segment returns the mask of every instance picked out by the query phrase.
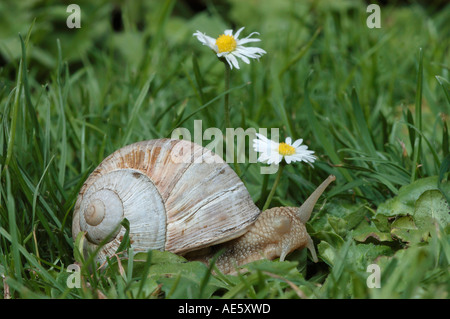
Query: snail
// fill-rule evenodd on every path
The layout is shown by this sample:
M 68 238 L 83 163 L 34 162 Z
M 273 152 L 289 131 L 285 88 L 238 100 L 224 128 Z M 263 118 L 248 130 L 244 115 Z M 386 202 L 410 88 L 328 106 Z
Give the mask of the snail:
M 85 232 L 84 251 L 93 251 L 100 243 L 104 243 L 96 257 L 97 261 L 102 262 L 115 253 L 125 233 L 125 228 L 119 224 L 126 218 L 129 222 L 129 239 L 134 251 L 165 250 L 184 256 L 189 260 L 199 260 L 207 264 L 218 249 L 225 249 L 216 261 L 217 267 L 224 273 L 233 273 L 238 266 L 263 258 L 284 260 L 287 254 L 297 249 L 308 248 L 315 263 L 317 259 L 312 239 L 308 234 L 305 226 L 319 197 L 335 177 L 331 175 L 314 191 L 301 207 L 276 207 L 261 212 L 255 204 L 240 178 L 223 159 L 206 148 L 186 140 L 156 139 L 136 143 L 123 147 L 105 158 L 86 180 L 79 193 L 74 209 L 72 228 L 73 239 L 80 232 Z

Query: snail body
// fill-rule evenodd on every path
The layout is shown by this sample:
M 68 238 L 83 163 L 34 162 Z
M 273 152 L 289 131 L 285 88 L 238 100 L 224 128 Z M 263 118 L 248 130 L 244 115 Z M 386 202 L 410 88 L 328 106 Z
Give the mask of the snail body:
M 221 158 L 205 148 L 186 140 L 157 139 L 140 142 L 123 147 L 104 159 L 88 178 L 81 189 L 74 208 L 72 231 L 73 239 L 80 232 L 86 233 L 85 251 L 93 251 L 101 243 L 108 242 L 102 246 L 96 258 L 100 262 L 105 261 L 107 256 L 112 256 L 118 248 L 126 230 L 119 225 L 124 218 L 128 219 L 130 242 L 135 251 L 146 251 L 151 249 L 166 250 L 208 263 L 216 248 L 226 248 L 217 261 L 217 266 L 225 273 L 234 271 L 235 267 L 260 258 L 274 259 L 278 257 L 282 260 L 291 251 L 305 247 L 311 250 L 313 260 L 317 259 L 312 241 L 306 231 L 305 225 L 317 200 L 328 185 L 334 180 L 334 175 L 325 180 L 300 208 L 287 207 L 273 208 L 261 213 L 238 176 Z

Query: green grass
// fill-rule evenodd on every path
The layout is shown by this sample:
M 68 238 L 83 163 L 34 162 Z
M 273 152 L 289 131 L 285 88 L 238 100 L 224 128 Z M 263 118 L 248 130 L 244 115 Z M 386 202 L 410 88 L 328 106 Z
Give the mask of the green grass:
M 184 1 L 161 1 L 97 2 L 80 1 L 82 29 L 69 29 L 65 27 L 66 6 L 50 0 L 43 7 L 32 1 L 3 1 L 0 5 L 0 291 L 4 298 L 423 298 L 449 298 L 450 251 L 448 201 L 450 197 L 448 174 L 450 166 L 448 122 L 450 114 L 450 6 L 381 5 L 381 29 L 366 28 L 366 4 L 358 1 L 208 1 L 204 11 L 193 11 Z M 203 120 L 203 127 L 224 127 L 223 99 L 225 87 L 223 65 L 191 35 L 198 30 L 217 37 L 224 29 L 244 27 L 243 36 L 257 30 L 263 42 L 257 43 L 269 53 L 260 59 L 231 72 L 230 115 L 232 127 L 279 128 L 281 137 L 303 138 L 319 158 L 313 168 L 297 163 L 286 167 L 270 206 L 297 206 L 331 173 L 338 179 L 323 196 L 307 226 L 317 248 L 320 261 L 312 264 L 305 250 L 291 254 L 286 262 L 262 261 L 248 265 L 248 272 L 238 276 L 212 275 L 206 266 L 166 253 L 135 254 L 128 250 L 129 258 L 112 258 L 108 268 L 91 272 L 92 260 L 85 260 L 78 252 L 83 237 L 75 245 L 71 233 L 72 210 L 79 190 L 89 174 L 110 152 L 133 142 L 169 136 L 180 125 L 193 132 L 194 120 Z M 263 164 L 243 163 L 237 168 L 255 202 L 262 208 L 275 176 L 260 175 Z M 67 288 L 68 266 L 76 261 L 81 264 L 81 288 Z M 367 287 L 367 265 L 377 263 L 381 270 L 381 288 Z M 112 29 L 111 12 L 120 12 L 123 27 L 119 31 Z

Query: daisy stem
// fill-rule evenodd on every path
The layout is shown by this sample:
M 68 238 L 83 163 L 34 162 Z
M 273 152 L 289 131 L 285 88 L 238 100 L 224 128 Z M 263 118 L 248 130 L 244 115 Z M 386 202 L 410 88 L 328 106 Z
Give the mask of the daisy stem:
M 284 165 L 280 165 L 278 169 L 278 173 L 276 177 L 273 185 L 271 190 L 263 207 L 262 211 L 266 210 L 269 206 L 273 196 L 275 193 L 277 187 L 281 178 L 284 167 Z
M 224 97 L 224 102 L 225 124 L 225 131 L 229 128 L 231 128 L 230 116 L 229 97 L 229 93 L 226 93 Z M 225 67 L 225 91 L 229 91 L 230 87 L 231 77 L 231 69 L 225 60 L 224 62 L 223 60 Z M 237 152 L 234 152 L 234 167 L 236 172 L 239 177 L 241 177 L 242 173 L 240 169 L 239 165 L 237 162 Z M 231 142 L 234 144 L 234 141 Z
M 226 93 L 224 97 L 224 106 L 225 120 L 226 128 L 231 128 L 230 118 L 229 99 L 229 93 Z M 230 67 L 226 64 L 228 63 L 224 63 L 225 67 L 225 91 L 228 91 L 230 88 Z
M 268 192 L 267 185 L 268 187 L 269 176 L 270 176 L 269 174 L 265 174 L 263 180 L 263 184 L 262 182 L 261 188 L 260 197 L 257 204 L 259 208 L 260 207 L 266 202 L 262 200 L 265 198 L 267 198 Z

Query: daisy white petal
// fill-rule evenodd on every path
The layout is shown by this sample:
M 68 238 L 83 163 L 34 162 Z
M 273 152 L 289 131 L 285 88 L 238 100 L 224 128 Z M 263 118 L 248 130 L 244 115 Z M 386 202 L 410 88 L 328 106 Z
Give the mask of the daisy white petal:
M 271 158 L 265 154 L 264 154 L 260 156 L 259 155 L 258 161 L 264 163 L 265 163 Z
M 303 140 L 304 139 L 299 139 L 295 141 L 292 145 L 295 149 L 296 148 L 302 144 Z
M 225 55 L 225 57 L 229 64 L 232 70 L 233 66 L 237 69 L 239 69 L 239 65 L 238 61 L 235 56 L 236 55 L 231 54 Z
M 259 35 L 259 33 L 257 32 L 252 32 L 251 34 L 246 37 L 242 39 L 240 39 L 237 41 L 241 44 L 247 43 L 250 42 L 257 42 L 262 40 L 255 38 L 251 38 L 254 34 Z
M 256 133 L 257 139 L 253 139 L 254 143 L 264 143 L 266 144 L 272 142 L 272 141 L 267 138 L 267 137 L 262 134 L 258 133 Z
M 267 164 L 276 164 L 278 165 L 282 160 L 283 158 L 284 157 L 279 154 L 277 154 L 275 153 L 268 157 Z
M 244 39 L 248 39 L 254 35 L 255 34 L 259 35 L 259 33 L 257 32 L 252 32 L 251 34 L 244 38 Z M 259 42 L 259 39 L 255 39 L 253 40 L 258 40 Z
M 192 34 L 197 37 L 197 38 L 203 45 L 207 45 L 208 46 L 212 49 L 215 50 L 215 43 L 216 39 L 213 38 L 206 35 L 207 34 L 202 33 L 199 31 L 195 32 L 197 33 Z
M 238 44 L 240 45 L 252 42 L 258 42 L 262 40 L 255 38 L 247 39 L 245 38 L 243 39 L 238 40 Z
M 239 58 L 243 60 L 243 62 L 247 63 L 245 64 L 250 64 L 250 60 L 244 55 L 238 52 L 235 52 L 234 55 Z
M 235 34 L 234 37 L 237 41 L 238 42 L 239 42 L 238 38 L 242 30 L 244 30 L 245 27 L 241 27 Z
M 238 52 L 246 56 L 251 58 L 258 59 L 264 54 L 267 52 L 259 48 L 246 47 L 242 47 L 237 49 L 236 48 L 235 52 Z

